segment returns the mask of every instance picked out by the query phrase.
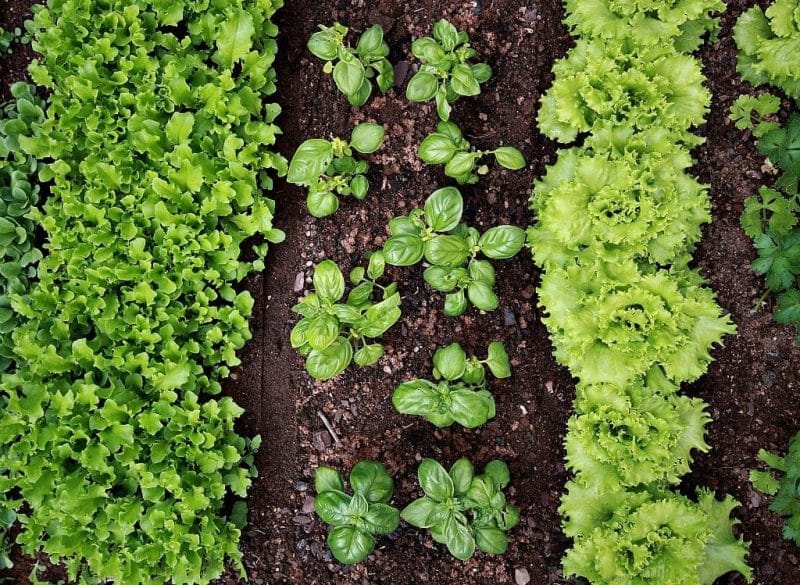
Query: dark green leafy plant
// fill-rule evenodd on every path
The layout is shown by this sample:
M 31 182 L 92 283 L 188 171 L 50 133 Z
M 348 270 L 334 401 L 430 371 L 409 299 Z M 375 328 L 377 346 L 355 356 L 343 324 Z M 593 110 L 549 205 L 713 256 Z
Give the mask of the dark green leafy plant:
M 499 301 L 494 291 L 495 271 L 491 263 L 477 258 L 480 253 L 490 259 L 509 259 L 516 255 L 525 244 L 525 231 L 515 226 L 504 225 L 491 228 L 482 234 L 478 230 L 460 223 L 463 211 L 463 199 L 457 188 L 449 187 L 435 191 L 427 199 L 423 209 L 415 209 L 407 216 L 396 217 L 389 222 L 390 236 L 384 246 L 383 251 L 386 263 L 397 266 L 413 266 L 424 259 L 432 265 L 424 271 L 425 281 L 434 289 L 447 293 L 444 311 L 447 316 L 459 316 L 465 312 L 469 302 L 481 310 L 492 311 L 498 308 Z
M 339 90 L 346 95 L 352 106 L 361 107 L 366 103 L 373 91 L 373 78 L 382 93 L 387 92 L 394 83 L 394 68 L 388 60 L 389 48 L 384 39 L 384 31 L 380 25 L 374 25 L 362 33 L 355 49 L 344 43 L 349 29 L 338 22 L 331 27 L 319 26 L 320 30 L 312 35 L 307 45 L 309 50 L 317 57 L 326 61 L 324 72 L 331 74 Z
M 20 30 L 14 31 L 9 31 L 4 29 L 0 26 L 0 52 L 8 52 L 12 43 L 19 34 Z M 2 566 L 0 563 L 0 569 Z
M 359 461 L 350 472 L 349 481 L 353 496 L 346 494 L 343 478 L 338 471 L 328 467 L 319 467 L 315 474 L 315 487 L 317 494 L 314 501 L 315 512 L 323 521 L 332 526 L 327 542 L 334 557 L 343 564 L 355 564 L 365 560 L 375 547 L 375 536 L 393 533 L 399 526 L 400 517 L 398 509 L 388 504 L 393 494 L 393 481 L 382 463 L 372 461 Z
M 382 344 L 370 342 L 380 337 L 399 320 L 401 315 L 400 304 L 401 300 L 395 282 L 384 288 L 376 282 L 384 273 L 385 263 L 382 252 L 377 251 L 370 256 L 368 268 L 357 267 L 349 274 L 353 288 L 343 303 L 345 292 L 345 280 L 339 267 L 332 260 L 325 260 L 315 267 L 313 278 L 315 291 L 309 294 L 293 307 L 292 311 L 303 316 L 291 331 L 291 343 L 306 359 L 306 369 L 311 376 L 319 380 L 328 380 L 342 373 L 352 361 L 361 367 L 375 364 L 383 356 L 384 350 Z M 382 292 L 382 301 L 374 302 L 372 298 L 376 288 Z
M 423 36 L 412 43 L 412 52 L 422 63 L 420 70 L 414 75 L 407 86 L 406 97 L 413 102 L 425 102 L 435 99 L 438 114 L 442 121 L 448 121 L 452 109 L 451 104 L 462 97 L 477 96 L 482 91 L 480 86 L 492 77 L 492 68 L 484 63 L 469 63 L 478 54 L 470 45 L 467 33 L 456 29 L 451 23 L 443 19 L 435 24 L 433 30 L 433 38 Z
M 469 142 L 465 140 L 461 131 L 453 122 L 440 121 L 435 132 L 426 137 L 421 144 L 418 152 L 420 159 L 429 164 L 444 164 L 446 175 L 456 180 L 460 185 L 477 183 L 480 175 L 488 174 L 488 166 L 479 164 L 480 160 L 489 155 L 494 155 L 496 161 L 500 166 L 512 170 L 518 170 L 525 167 L 526 162 L 521 152 L 515 148 L 509 146 L 505 146 L 489 151 L 472 150 Z
M 508 378 L 511 374 L 508 356 L 502 342 L 493 342 L 489 345 L 487 360 L 480 360 L 474 356 L 468 358 L 462 347 L 457 343 L 438 349 L 433 356 L 435 382 L 422 379 L 417 379 L 399 384 L 392 397 L 393 404 L 400 413 L 421 416 L 437 427 L 445 427 L 457 423 L 467 428 L 475 428 L 482 425 L 495 416 L 495 403 L 492 395 L 486 388 L 485 365 L 496 378 Z
M 365 154 L 373 153 L 380 148 L 384 137 L 384 128 L 378 124 L 362 123 L 355 127 L 349 141 L 338 138 L 332 140 L 318 139 L 310 139 L 300 145 L 290 163 L 287 177 L 287 181 L 294 184 L 308 187 L 307 205 L 310 213 L 316 217 L 325 217 L 334 214 L 339 206 L 339 196 L 351 196 L 361 201 L 367 196 L 369 189 L 369 182 L 366 176 L 369 167 L 367 162 L 353 157 L 353 151 Z
M 450 554 L 463 561 L 472 557 L 477 548 L 488 554 L 503 554 L 507 549 L 508 541 L 506 533 L 519 523 L 519 509 L 507 502 L 503 491 L 510 481 L 509 469 L 501 460 L 493 460 L 487 464 L 482 475 L 476 475 L 469 459 L 462 458 L 455 462 L 448 473 L 436 460 L 424 459 L 418 469 L 419 483 L 425 495 L 405 507 L 401 513 L 401 518 L 413 526 L 430 530 L 433 540 L 446 545 Z
M 738 129 L 744 130 L 749 129 L 757 139 L 767 133 L 780 127 L 778 123 L 766 118 L 779 112 L 781 103 L 779 98 L 768 92 L 755 97 L 747 95 L 740 95 L 731 107 L 731 117 Z
M 786 126 L 777 128 L 765 133 L 759 140 L 757 146 L 758 150 L 767 156 L 771 162 L 784 172 L 775 185 L 795 198 L 798 194 L 798 184 L 800 180 L 800 113 L 794 111 L 790 116 Z
M 787 454 L 783 457 L 774 454 L 762 449 L 757 457 L 768 466 L 768 471 L 752 470 L 750 474 L 750 479 L 754 487 L 763 493 L 775 496 L 773 501 L 770 505 L 770 509 L 784 518 L 785 522 L 783 532 L 784 539 L 793 541 L 800 547 L 800 432 L 790 440 Z

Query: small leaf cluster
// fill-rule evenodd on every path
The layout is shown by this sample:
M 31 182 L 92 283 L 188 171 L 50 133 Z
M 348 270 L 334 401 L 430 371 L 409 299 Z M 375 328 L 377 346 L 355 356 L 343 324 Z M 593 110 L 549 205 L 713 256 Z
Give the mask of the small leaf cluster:
M 488 348 L 488 357 L 483 361 L 474 356 L 468 358 L 460 344 L 454 343 L 435 352 L 433 357 L 434 381 L 418 379 L 400 384 L 393 393 L 392 402 L 399 413 L 424 417 L 427 421 L 440 428 L 457 423 L 467 428 L 475 428 L 482 425 L 495 416 L 495 404 L 493 396 L 486 388 L 486 365 L 496 378 L 508 378 L 511 374 L 508 355 L 502 343 L 493 341 Z
M 16 520 L 16 512 L 6 501 L 5 494 L 0 495 L 0 570 L 8 569 L 14 566 L 9 555 L 10 541 L 10 534 L 11 528 Z
M 481 92 L 481 85 L 492 77 L 492 68 L 484 63 L 469 63 L 478 53 L 469 45 L 469 38 L 466 32 L 458 31 L 455 26 L 443 18 L 433 26 L 433 37 L 421 37 L 412 43 L 412 54 L 422 62 L 422 66 L 409 82 L 406 92 L 407 99 L 412 102 L 426 102 L 434 98 L 439 118 L 444 121 L 449 120 L 452 109 L 451 104 L 463 97 L 478 96 Z
M 370 186 L 366 174 L 370 165 L 365 161 L 354 158 L 353 152 L 369 154 L 379 150 L 384 138 L 384 129 L 380 124 L 362 123 L 354 128 L 349 141 L 339 138 L 331 140 L 319 139 L 311 139 L 302 143 L 295 153 L 289 165 L 287 177 L 288 182 L 308 188 L 307 206 L 312 216 L 320 218 L 329 216 L 336 212 L 339 206 L 339 196 L 351 196 L 361 201 L 367 196 Z
M 437 126 L 437 131 L 427 136 L 420 145 L 418 153 L 420 158 L 426 163 L 431 164 L 445 165 L 445 174 L 454 179 L 461 185 L 477 183 L 479 176 L 488 173 L 488 167 L 484 165 L 479 166 L 479 161 L 492 154 L 499 165 L 510 170 L 518 170 L 524 168 L 526 162 L 521 152 L 517 149 L 509 146 L 505 146 L 489 151 L 472 150 L 469 142 L 463 137 L 463 133 L 454 123 L 441 120 Z
M 506 533 L 519 523 L 519 508 L 507 503 L 503 489 L 509 484 L 510 476 L 507 465 L 498 459 L 488 462 L 482 475 L 476 475 L 469 459 L 463 458 L 455 462 L 448 472 L 438 461 L 424 458 L 418 469 L 419 483 L 425 495 L 405 507 L 401 513 L 401 518 L 413 526 L 429 530 L 434 541 L 445 544 L 451 555 L 460 560 L 469 560 L 477 549 L 489 554 L 501 554 L 506 551 L 508 542 Z
M 328 259 L 316 265 L 313 276 L 314 292 L 303 297 L 291 310 L 303 317 L 291 331 L 291 343 L 306 359 L 306 369 L 311 376 L 319 380 L 328 380 L 342 373 L 353 361 L 361 367 L 375 364 L 383 355 L 384 349 L 382 345 L 373 341 L 381 336 L 398 321 L 401 315 L 401 300 L 395 282 L 384 288 L 376 282 L 384 274 L 385 260 L 381 251 L 376 251 L 370 256 L 368 268 L 358 267 L 350 272 L 350 281 L 353 286 L 343 303 L 345 292 L 345 279 L 337 264 Z M 377 288 L 383 295 L 379 302 L 372 301 Z
M 771 131 L 780 128 L 778 123 L 768 118 L 779 111 L 781 103 L 778 97 L 768 92 L 757 96 L 740 95 L 732 105 L 730 118 L 739 130 L 751 130 L 755 138 L 760 138 Z
M 388 60 L 389 48 L 384 39 L 384 31 L 380 25 L 374 25 L 362 33 L 355 49 L 344 43 L 349 29 L 338 22 L 330 27 L 319 25 L 320 30 L 312 35 L 307 44 L 309 51 L 317 57 L 325 61 L 324 73 L 332 74 L 335 82 L 340 91 L 347 96 L 350 104 L 355 107 L 361 107 L 367 102 L 374 90 L 373 79 L 382 93 L 387 92 L 394 83 L 394 68 Z
M 447 316 L 459 316 L 465 312 L 469 303 L 484 311 L 492 311 L 498 308 L 499 301 L 494 291 L 495 271 L 490 261 L 478 259 L 479 253 L 491 259 L 509 259 L 516 255 L 525 244 L 525 231 L 515 226 L 505 225 L 490 228 L 482 234 L 476 229 L 460 223 L 463 212 L 463 199 L 460 192 L 455 187 L 446 187 L 436 191 L 427 198 L 423 209 L 415 209 L 407 216 L 396 217 L 389 222 L 390 236 L 384 244 L 383 253 L 387 263 L 396 266 L 413 266 L 424 259 L 431 265 L 424 271 L 424 279 L 434 289 L 447 293 L 444 311 Z
M 353 496 L 346 494 L 343 478 L 338 471 L 328 467 L 318 467 L 315 474 L 315 487 L 317 494 L 314 500 L 314 507 L 318 516 L 332 528 L 326 541 L 334 557 L 343 564 L 355 564 L 365 560 L 375 547 L 375 536 L 393 533 L 399 527 L 400 517 L 398 509 L 388 504 L 393 494 L 394 482 L 382 463 L 364 460 L 356 464 L 349 475 L 349 482 Z
M 14 40 L 20 35 L 21 31 L 18 28 L 16 31 L 6 30 L 0 26 L 0 52 L 4 53 L 6 52 L 10 52 L 10 47 Z M 0 568 L 2 568 L 2 563 L 0 563 Z
M 784 518 L 783 535 L 785 539 L 794 541 L 800 547 L 800 432 L 791 439 L 786 455 L 782 457 L 762 449 L 758 455 L 759 459 L 767 465 L 768 471 L 752 470 L 750 474 L 750 480 L 756 489 L 766 494 L 774 496 L 770 509 Z

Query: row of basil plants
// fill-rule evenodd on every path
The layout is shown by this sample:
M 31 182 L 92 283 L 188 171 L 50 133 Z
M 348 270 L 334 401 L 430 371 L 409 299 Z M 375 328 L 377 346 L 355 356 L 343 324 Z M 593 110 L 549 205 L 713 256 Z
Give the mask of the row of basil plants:
M 3 311 L 13 311 L 16 325 L 3 333 L 9 368 L 0 387 L 0 488 L 21 524 L 17 542 L 27 554 L 44 553 L 66 565 L 70 579 L 85 583 L 206 583 L 221 574 L 227 560 L 243 571 L 238 543 L 247 512 L 243 501 L 226 517 L 225 502 L 245 495 L 255 471 L 251 456 L 259 441 L 239 437 L 233 425 L 243 410 L 228 397 L 215 398 L 247 338 L 253 298 L 235 287 L 249 273 L 263 269 L 268 243 L 281 241 L 283 234 L 272 227 L 274 202 L 263 195 L 272 188 L 271 176 L 286 173 L 286 161 L 271 150 L 279 130 L 274 121 L 281 108 L 267 100 L 275 90 L 276 27 L 271 19 L 283 0 L 172 1 L 122 0 L 111 4 L 89 0 L 58 0 L 35 8 L 33 47 L 42 57 L 30 67 L 31 78 L 50 96 L 39 128 L 18 138 L 19 151 L 42 162 L 39 179 L 50 183 L 50 195 L 42 208 L 26 215 L 45 231 L 45 255 L 31 290 L 10 290 Z M 240 261 L 245 241 L 256 241 L 248 262 Z
M 578 380 L 574 416 L 570 419 L 565 443 L 567 468 L 574 473 L 560 507 L 566 535 L 574 540 L 563 561 L 564 572 L 601 584 L 648 583 L 684 585 L 713 583 L 721 574 L 738 570 L 750 581 L 751 571 L 744 561 L 748 545 L 733 536 L 731 512 L 738 504 L 729 495 L 721 501 L 703 487 L 692 500 L 675 489 L 690 467 L 693 450 L 708 451 L 704 430 L 710 419 L 704 401 L 679 394 L 679 384 L 700 378 L 712 360 L 710 349 L 736 330 L 699 273 L 688 266 L 703 223 L 711 220 L 708 190 L 687 172 L 694 162 L 689 150 L 702 142 L 690 129 L 703 123 L 711 101 L 698 60 L 690 55 L 718 25 L 712 15 L 726 7 L 720 0 L 630 2 L 567 0 L 567 22 L 577 39 L 576 46 L 554 66 L 555 81 L 543 98 L 538 120 L 542 133 L 563 144 L 577 144 L 559 151 L 557 161 L 536 184 L 530 203 L 537 219 L 529 231 L 535 262 L 543 271 L 539 295 L 557 358 Z

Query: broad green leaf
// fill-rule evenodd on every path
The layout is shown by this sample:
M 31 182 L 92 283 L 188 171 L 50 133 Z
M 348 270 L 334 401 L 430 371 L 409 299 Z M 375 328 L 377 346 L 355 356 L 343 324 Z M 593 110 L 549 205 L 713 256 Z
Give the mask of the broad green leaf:
M 494 376 L 499 379 L 511 377 L 511 371 L 509 358 L 504 346 L 501 342 L 491 342 L 488 348 L 488 356 L 486 363 Z
M 427 136 L 420 145 L 418 153 L 421 160 L 429 164 L 446 164 L 451 160 L 458 150 L 458 148 L 454 141 L 449 136 L 438 133 L 434 133 Z
M 452 72 L 451 82 L 453 90 L 459 95 L 464 96 L 475 96 L 480 94 L 480 86 L 475 78 L 471 67 L 466 64 L 459 63 L 454 66 Z
M 365 30 L 360 37 L 356 49 L 359 54 L 362 58 L 370 56 L 380 50 L 384 39 L 384 33 L 382 27 L 376 24 Z
M 406 91 L 406 96 L 409 101 L 414 102 L 426 102 L 433 98 L 437 93 L 437 89 L 438 85 L 436 77 L 425 71 L 420 71 L 413 76 L 408 85 Z
M 426 495 L 437 502 L 441 502 L 453 497 L 454 491 L 454 486 L 452 480 L 444 468 L 437 461 L 430 459 L 424 459 L 418 467 L 418 477 L 420 485 Z
M 374 548 L 375 544 L 374 537 L 368 533 L 362 531 L 350 526 L 340 526 L 333 529 L 330 533 L 327 539 L 327 543 L 334 557 L 340 562 L 344 564 L 356 564 L 365 560 Z
M 467 294 L 470 302 L 479 309 L 485 311 L 495 311 L 499 306 L 499 300 L 491 287 L 482 281 L 473 281 L 468 285 Z
M 395 531 L 399 527 L 400 515 L 397 508 L 381 503 L 373 503 L 370 507 L 366 515 L 363 519 L 366 527 L 371 534 L 389 534 Z
M 355 352 L 353 360 L 358 366 L 365 367 L 373 365 L 379 361 L 384 354 L 384 349 L 383 345 L 375 343 L 377 344 L 369 344 L 362 347 Z
M 306 203 L 310 214 L 315 217 L 320 218 L 328 217 L 337 211 L 340 203 L 337 196 L 327 191 L 318 191 L 312 190 L 308 195 Z
M 424 253 L 424 245 L 422 240 L 419 236 L 410 234 L 402 234 L 390 237 L 385 243 L 383 249 L 383 253 L 387 263 L 396 266 L 411 266 L 421 261 Z
M 333 159 L 333 150 L 330 141 L 319 139 L 311 139 L 302 143 L 294 155 L 289 165 L 287 177 L 288 182 L 299 185 L 311 186 L 319 177 L 323 175 Z
M 512 170 L 518 170 L 523 168 L 527 165 L 525 159 L 521 152 L 515 148 L 506 146 L 498 148 L 493 152 L 498 163 L 505 168 Z
M 243 10 L 239 10 L 221 26 L 216 37 L 217 49 L 215 60 L 224 67 L 232 67 L 234 63 L 245 58 L 252 48 L 252 38 L 255 33 L 253 19 L 250 13 Z
M 324 260 L 317 265 L 314 271 L 313 280 L 315 291 L 319 296 L 332 302 L 336 302 L 343 297 L 345 288 L 345 283 L 343 275 L 337 264 L 330 260 Z
M 315 472 L 315 489 L 318 494 L 328 491 L 333 491 L 344 492 L 344 483 L 341 475 L 337 470 L 323 466 L 319 466 Z
M 338 320 L 334 316 L 326 314 L 321 314 L 309 320 L 305 335 L 307 342 L 311 348 L 318 351 L 322 351 L 329 347 L 339 337 L 340 327 Z
M 351 498 L 339 490 L 329 490 L 318 491 L 318 495 L 314 498 L 314 505 L 317 515 L 325 522 L 333 526 L 346 525 L 351 523 L 349 512 Z
M 177 113 L 173 114 L 166 126 L 166 133 L 167 137 L 173 145 L 180 144 L 187 141 L 190 137 L 193 129 L 195 120 L 193 114 L 188 111 L 183 113 Z
M 358 463 L 354 466 L 350 474 L 350 484 L 354 492 L 362 495 L 371 503 L 386 503 L 392 498 L 394 482 L 383 464 L 378 462 L 365 460 Z
M 464 238 L 454 235 L 436 235 L 425 243 L 424 250 L 425 257 L 431 264 L 449 267 L 459 267 L 465 265 L 470 254 L 470 249 L 467 242 Z
M 427 198 L 424 206 L 425 220 L 427 224 L 433 231 L 440 232 L 448 232 L 454 230 L 459 223 L 463 213 L 463 199 L 459 190 L 453 187 L 447 187 L 435 191 Z
M 475 541 L 479 549 L 485 553 L 498 555 L 506 552 L 508 544 L 508 540 L 506 535 L 502 530 L 495 528 L 477 528 L 475 531 Z
M 337 86 L 345 95 L 350 96 L 356 94 L 359 90 L 365 78 L 365 72 L 364 67 L 360 61 L 356 60 L 350 61 L 339 61 L 335 66 L 333 70 L 333 77 Z
M 450 477 L 453 481 L 455 495 L 459 497 L 466 495 L 474 476 L 474 470 L 471 462 L 466 458 L 461 458 L 454 463 L 449 472 Z
M 401 518 L 413 526 L 420 528 L 429 528 L 434 525 L 430 521 L 430 517 L 436 506 L 436 502 L 427 497 L 423 497 L 413 501 L 401 511 Z
M 524 230 L 515 226 L 504 225 L 492 228 L 486 231 L 480 238 L 479 245 L 483 254 L 492 259 L 508 259 L 516 255 L 522 248 L 525 242 L 526 235 Z
M 450 410 L 455 421 L 463 426 L 467 428 L 475 428 L 486 423 L 494 409 L 493 404 L 488 404 L 484 397 L 472 390 L 461 389 L 451 392 L 450 397 L 451 403 Z
M 492 478 L 496 486 L 501 489 L 506 487 L 510 482 L 510 473 L 507 464 L 500 460 L 491 460 L 486 466 L 484 472 Z
M 352 347 L 348 340 L 340 336 L 336 341 L 326 348 L 324 351 L 312 350 L 306 359 L 306 368 L 310 375 L 315 378 L 323 381 L 328 380 L 342 373 L 352 361 L 353 351 Z
M 433 357 L 433 362 L 435 369 L 444 379 L 452 381 L 462 377 L 466 367 L 467 356 L 462 347 L 458 343 L 454 343 L 446 347 L 437 349 Z
M 396 410 L 402 414 L 406 414 L 420 416 L 426 416 L 431 412 L 438 407 L 439 399 L 438 393 L 434 385 L 426 380 L 413 380 L 399 385 L 395 390 L 392 397 L 392 402 Z
M 326 61 L 331 61 L 335 59 L 337 55 L 338 44 L 334 40 L 331 34 L 327 31 L 318 31 L 312 35 L 307 44 L 309 51 L 317 57 Z
M 452 51 L 459 44 L 459 35 L 457 29 L 451 23 L 444 19 L 440 19 L 434 26 L 433 30 L 434 38 L 441 43 L 445 51 Z
M 471 558 L 475 551 L 475 541 L 468 527 L 464 524 L 458 521 L 451 515 L 444 527 L 443 533 L 445 538 L 445 543 L 450 553 L 456 558 L 460 560 L 467 560 Z
M 462 315 L 466 310 L 468 305 L 466 296 L 463 289 L 453 293 L 448 294 L 445 299 L 444 312 L 446 316 L 455 317 Z
M 377 124 L 367 123 L 362 123 L 355 127 L 351 136 L 350 144 L 354 150 L 365 154 L 372 153 L 378 150 L 382 144 L 385 132 L 383 126 Z

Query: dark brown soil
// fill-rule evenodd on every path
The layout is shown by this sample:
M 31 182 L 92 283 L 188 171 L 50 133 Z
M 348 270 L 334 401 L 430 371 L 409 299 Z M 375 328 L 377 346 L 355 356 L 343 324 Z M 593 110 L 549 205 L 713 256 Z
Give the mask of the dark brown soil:
M 288 345 L 288 333 L 297 318 L 289 311 L 307 286 L 312 264 L 329 257 L 349 269 L 384 241 L 386 221 L 421 204 L 431 191 L 447 183 L 441 169 L 422 165 L 415 155 L 420 140 L 436 126 L 433 106 L 407 103 L 400 88 L 372 99 L 364 109 L 352 109 L 304 46 L 317 23 L 343 22 L 358 32 L 375 22 L 386 28 L 393 63 L 409 59 L 412 38 L 429 33 L 434 22 L 444 16 L 469 32 L 481 56 L 496 72 L 481 97 L 456 103 L 454 118 L 474 145 L 487 148 L 506 143 L 520 147 L 532 165 L 516 173 L 495 169 L 476 186 L 464 188 L 467 222 L 483 228 L 502 223 L 528 225 L 527 200 L 532 182 L 555 157 L 555 146 L 537 133 L 535 119 L 539 97 L 550 86 L 552 62 L 564 55 L 572 43 L 561 21 L 564 12 L 558 0 L 417 0 L 295 0 L 280 13 L 279 102 L 283 105 L 281 151 L 288 157 L 305 138 L 348 134 L 355 124 L 367 118 L 387 126 L 387 143 L 371 160 L 373 189 L 366 203 L 347 201 L 333 218 L 318 220 L 308 216 L 300 190 L 279 181 L 276 192 L 278 225 L 287 232 L 287 242 L 271 250 L 266 272 L 247 281 L 257 301 L 252 323 L 254 338 L 242 354 L 243 364 L 228 389 L 247 410 L 240 428 L 245 435 L 260 433 L 266 440 L 257 460 L 261 475 L 249 493 L 250 520 L 242 542 L 250 582 L 311 584 L 514 583 L 516 571 L 526 571 L 532 585 L 570 583 L 560 576 L 560 559 L 567 544 L 561 533 L 557 508 L 565 480 L 562 443 L 574 389 L 567 372 L 556 365 L 536 307 L 537 272 L 527 254 L 497 265 L 501 309 L 488 315 L 471 311 L 459 320 L 442 316 L 442 296 L 423 286 L 420 269 L 392 269 L 404 298 L 402 322 L 385 336 L 387 355 L 374 368 L 351 369 L 333 382 L 315 383 L 305 374 L 300 356 Z M 714 418 L 709 439 L 714 451 L 698 458 L 686 486 L 705 485 L 740 499 L 743 535 L 753 542 L 751 558 L 758 584 L 794 585 L 800 581 L 800 550 L 780 537 L 781 522 L 750 487 L 746 477 L 759 448 L 783 449 L 800 424 L 797 366 L 799 355 L 792 330 L 771 324 L 767 310 L 753 311 L 762 286 L 748 268 L 755 251 L 737 224 L 743 201 L 762 181 L 763 157 L 727 119 L 728 105 L 748 87 L 737 78 L 730 29 L 737 15 L 753 2 L 733 1 L 724 19 L 720 42 L 701 53 L 715 98 L 707 129 L 708 143 L 698 150 L 697 174 L 711 184 L 715 214 L 695 258 L 739 326 L 739 335 L 728 339 L 706 377 L 688 389 L 708 401 Z M 462 564 L 419 531 L 405 527 L 382 541 L 366 563 L 347 568 L 333 562 L 325 546 L 326 527 L 312 514 L 313 470 L 322 463 L 347 471 L 357 460 L 369 458 L 384 461 L 397 480 L 395 502 L 401 506 L 417 496 L 415 473 L 419 459 L 432 456 L 447 464 L 464 455 L 479 465 L 499 456 L 508 462 L 513 476 L 509 499 L 522 508 L 522 523 L 511 535 L 511 548 L 502 558 L 479 555 Z M 512 379 L 491 384 L 497 403 L 497 417 L 480 430 L 436 430 L 424 421 L 396 414 L 389 396 L 400 381 L 430 375 L 430 358 L 435 348 L 455 341 L 481 354 L 491 340 L 503 340 L 514 363 Z M 19 59 L 0 71 L 2 84 L 20 77 Z M 13 0 L 0 18 L 1 27 L 30 0 Z M 331 421 L 340 442 L 333 441 L 318 413 Z M 719 582 L 743 584 L 741 577 L 727 577 Z

